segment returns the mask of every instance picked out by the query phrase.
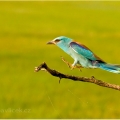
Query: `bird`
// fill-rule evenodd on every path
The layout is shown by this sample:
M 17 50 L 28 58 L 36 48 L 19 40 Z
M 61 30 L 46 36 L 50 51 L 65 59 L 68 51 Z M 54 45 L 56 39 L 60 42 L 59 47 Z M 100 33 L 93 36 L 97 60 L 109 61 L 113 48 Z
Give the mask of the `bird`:
M 51 41 L 47 42 L 47 44 L 52 44 L 56 45 L 60 48 L 66 53 L 71 56 L 74 60 L 73 64 L 71 66 L 72 69 L 76 67 L 77 66 L 79 66 L 83 68 L 100 68 L 100 69 L 108 71 L 114 73 L 120 74 L 120 65 L 116 64 L 111 64 L 104 61 L 92 52 L 89 48 L 82 44 L 74 41 L 74 40 L 65 36 L 60 36 L 58 37 L 57 37 Z

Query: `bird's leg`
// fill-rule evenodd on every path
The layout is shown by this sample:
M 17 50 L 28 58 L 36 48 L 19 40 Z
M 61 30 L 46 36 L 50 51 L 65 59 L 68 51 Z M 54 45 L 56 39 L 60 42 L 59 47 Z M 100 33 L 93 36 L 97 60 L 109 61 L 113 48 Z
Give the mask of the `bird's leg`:
M 68 66 L 70 69 L 72 66 L 72 64 L 67 61 L 61 56 L 63 62 L 65 62 Z
M 80 69 L 78 70 L 82 72 L 81 68 L 85 68 L 80 65 L 78 65 L 80 66 L 76 65 L 76 68 Z
M 77 61 L 76 59 L 72 65 L 71 70 L 78 67 L 75 65 L 77 65 Z
M 81 71 L 80 67 L 81 68 L 84 68 L 80 65 L 77 65 L 77 61 L 73 61 L 75 62 L 72 64 L 67 61 L 61 56 L 61 57 L 64 63 L 65 62 L 68 66 L 70 69 L 71 67 L 71 70 L 75 68 L 77 68 Z
M 80 69 L 78 70 L 82 72 L 81 68 L 85 68 L 83 67 L 82 67 L 80 63 L 79 63 L 76 59 L 72 65 L 72 69 L 71 70 L 75 68 L 76 68 Z

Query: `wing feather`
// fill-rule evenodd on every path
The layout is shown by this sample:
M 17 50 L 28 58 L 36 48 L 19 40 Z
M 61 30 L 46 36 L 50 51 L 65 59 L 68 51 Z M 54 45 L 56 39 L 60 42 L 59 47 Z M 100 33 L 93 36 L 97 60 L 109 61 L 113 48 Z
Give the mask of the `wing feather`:
M 104 62 L 103 60 L 102 60 L 97 56 L 88 48 L 86 46 L 79 43 L 73 42 L 71 42 L 70 45 L 71 48 L 77 53 L 85 57 L 90 60 L 94 61 L 97 60 L 97 61 Z

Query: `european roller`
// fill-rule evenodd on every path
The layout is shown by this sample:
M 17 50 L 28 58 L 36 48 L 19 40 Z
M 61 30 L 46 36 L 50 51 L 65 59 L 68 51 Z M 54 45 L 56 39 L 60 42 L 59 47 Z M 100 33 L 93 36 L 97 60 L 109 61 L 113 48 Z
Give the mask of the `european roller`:
M 107 63 L 101 59 L 90 50 L 89 48 L 82 44 L 77 42 L 73 41 L 73 39 L 63 36 L 59 36 L 61 37 L 58 37 L 47 43 L 48 44 L 54 44 L 56 45 L 69 55 L 74 59 L 74 63 L 71 66 L 71 68 L 75 68 L 77 66 L 85 68 L 98 68 L 111 72 L 116 73 L 120 73 L 120 65 L 116 65 Z

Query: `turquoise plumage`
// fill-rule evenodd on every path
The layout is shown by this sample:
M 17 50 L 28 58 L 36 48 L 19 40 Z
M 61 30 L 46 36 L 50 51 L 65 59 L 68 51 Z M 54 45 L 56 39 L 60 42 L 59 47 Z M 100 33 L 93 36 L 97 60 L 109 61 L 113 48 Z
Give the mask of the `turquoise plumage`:
M 78 65 L 79 65 L 85 68 L 98 68 L 111 72 L 116 73 L 120 73 L 120 65 L 117 65 L 109 64 L 104 61 L 97 56 L 88 48 L 84 45 L 76 42 L 74 41 L 70 38 L 64 36 L 60 36 L 49 42 L 47 43 L 50 44 L 54 44 L 58 46 L 60 48 L 65 52 L 71 56 L 74 60 L 74 64 L 73 62 L 72 67 L 73 68 Z

